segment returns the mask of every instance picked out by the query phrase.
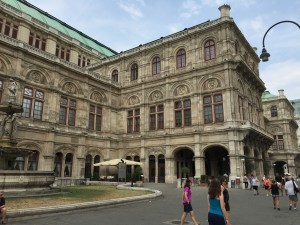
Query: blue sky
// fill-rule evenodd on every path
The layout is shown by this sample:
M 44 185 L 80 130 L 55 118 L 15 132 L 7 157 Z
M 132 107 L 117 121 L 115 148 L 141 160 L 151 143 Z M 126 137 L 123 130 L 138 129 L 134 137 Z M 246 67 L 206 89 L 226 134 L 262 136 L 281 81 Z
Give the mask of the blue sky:
M 278 22 L 284 20 L 291 20 L 300 24 L 300 1 L 296 0 L 283 1 L 278 0 L 167 0 L 52 0 L 27 0 L 27 1 L 72 26 L 118 52 L 126 50 L 195 25 L 199 24 L 208 20 L 213 20 L 219 18 L 220 14 L 218 7 L 225 3 L 231 6 L 231 16 L 242 32 L 252 47 L 258 47 L 257 53 L 260 55 L 262 48 L 262 40 L 265 33 L 269 27 Z M 290 99 L 300 99 L 300 30 L 296 25 L 289 23 L 284 23 L 276 26 L 270 30 L 266 37 L 265 42 L 266 49 L 271 55 L 269 62 L 260 62 L 260 76 L 267 88 L 270 92 L 277 95 L 279 89 L 284 89 L 286 97 Z

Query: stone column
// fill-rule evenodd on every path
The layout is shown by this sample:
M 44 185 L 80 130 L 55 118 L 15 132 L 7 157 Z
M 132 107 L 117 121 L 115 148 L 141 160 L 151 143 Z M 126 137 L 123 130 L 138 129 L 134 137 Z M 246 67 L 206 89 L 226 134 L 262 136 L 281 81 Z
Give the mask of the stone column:
M 29 155 L 26 155 L 24 158 L 24 171 L 28 171 L 28 165 Z
M 70 62 L 76 64 L 74 65 L 78 65 L 78 58 L 79 54 L 78 53 L 75 49 L 76 48 L 71 48 L 70 53 Z
M 47 40 L 46 48 L 46 52 L 50 53 L 54 55 L 55 55 L 56 51 L 56 39 L 52 37 L 48 37 Z
M 21 22 L 18 28 L 18 34 L 17 39 L 23 42 L 28 44 L 29 37 L 30 33 L 30 29 L 29 29 L 28 25 Z
M 155 183 L 158 183 L 158 155 L 155 155 Z

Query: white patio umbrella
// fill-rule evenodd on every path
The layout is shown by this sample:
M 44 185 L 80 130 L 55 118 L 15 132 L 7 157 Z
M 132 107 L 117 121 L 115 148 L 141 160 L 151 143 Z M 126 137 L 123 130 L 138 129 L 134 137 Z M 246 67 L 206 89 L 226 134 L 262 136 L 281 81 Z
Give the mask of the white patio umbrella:
M 105 161 L 93 164 L 95 165 L 93 166 L 116 166 L 120 163 L 126 163 L 126 165 L 137 165 L 141 166 L 142 164 L 141 162 L 131 161 L 132 160 L 118 159 L 114 159 L 106 161 Z

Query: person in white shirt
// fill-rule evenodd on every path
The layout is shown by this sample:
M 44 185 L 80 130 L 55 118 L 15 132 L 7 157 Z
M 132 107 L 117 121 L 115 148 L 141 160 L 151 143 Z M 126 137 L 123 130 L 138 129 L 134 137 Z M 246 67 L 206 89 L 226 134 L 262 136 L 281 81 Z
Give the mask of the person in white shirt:
M 289 198 L 289 203 L 290 201 L 289 210 L 293 209 L 292 208 L 293 206 L 294 210 L 296 210 L 297 202 L 298 201 L 297 194 L 294 189 L 294 183 L 297 189 L 298 187 L 297 185 L 292 178 L 291 174 L 288 174 L 288 178 L 287 176 L 288 181 L 286 181 L 285 186 L 285 192 L 287 196 L 288 194 Z

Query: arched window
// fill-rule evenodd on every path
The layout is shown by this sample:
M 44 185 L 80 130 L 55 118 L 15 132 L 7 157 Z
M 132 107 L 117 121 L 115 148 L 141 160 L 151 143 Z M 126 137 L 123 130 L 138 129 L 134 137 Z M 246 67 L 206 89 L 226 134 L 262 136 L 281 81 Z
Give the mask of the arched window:
M 180 49 L 177 53 L 176 56 L 176 60 L 177 68 L 181 68 L 186 66 L 186 53 L 184 49 Z
M 136 63 L 132 65 L 131 68 L 131 81 L 137 80 L 138 78 L 138 66 Z
M 38 155 L 39 155 L 37 151 L 33 151 L 29 156 L 28 161 L 28 168 L 27 166 L 28 171 L 37 171 L 38 161 Z
M 118 82 L 118 70 L 113 70 L 111 80 L 112 78 L 112 81 Z
M 270 109 L 271 115 L 271 117 L 277 117 L 278 116 L 277 107 L 276 106 L 272 106 Z
M 160 67 L 161 63 L 160 65 L 161 62 L 159 57 L 155 57 L 152 62 L 152 75 L 155 75 L 160 73 Z
M 212 60 L 210 59 L 215 59 L 216 55 L 215 44 L 215 42 L 211 40 L 209 40 L 205 43 L 204 47 L 205 61 Z
M 73 158 L 73 154 L 69 153 L 66 156 L 65 161 L 64 176 L 65 177 L 71 177 L 72 175 L 72 166 Z
M 91 171 L 92 161 L 92 157 L 90 154 L 86 156 L 85 165 L 85 178 L 91 178 Z
M 60 177 L 61 176 L 62 160 L 63 156 L 62 153 L 58 152 L 60 153 L 56 153 L 55 155 L 54 164 L 54 172 L 56 177 Z

